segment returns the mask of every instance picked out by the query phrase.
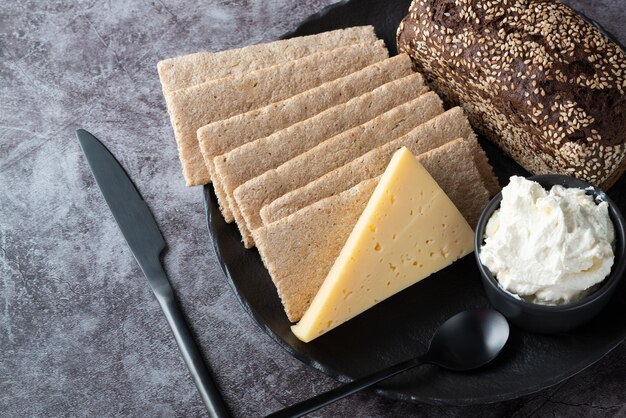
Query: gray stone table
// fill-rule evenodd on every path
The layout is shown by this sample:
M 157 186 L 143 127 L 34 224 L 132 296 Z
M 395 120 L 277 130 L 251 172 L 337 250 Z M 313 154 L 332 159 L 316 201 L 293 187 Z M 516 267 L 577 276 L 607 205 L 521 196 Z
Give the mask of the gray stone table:
M 199 343 L 235 416 L 259 416 L 336 386 L 336 382 L 292 358 L 267 336 L 242 309 L 224 277 L 209 243 L 201 189 L 185 187 L 156 72 L 157 60 L 200 50 L 221 50 L 274 39 L 332 0 L 215 0 L 178 2 L 173 0 L 81 0 L 71 1 L 3 0 L 0 4 L 0 416 L 203 416 L 204 410 L 158 306 L 95 185 L 74 136 L 74 129 L 84 126 L 105 141 L 133 177 L 156 216 L 170 247 L 164 263 Z M 446 408 L 390 401 L 365 392 L 323 410 L 319 416 L 515 416 L 626 416 L 626 347 L 624 343 L 598 363 L 565 382 L 535 395 L 486 407 Z M 586 11 L 626 43 L 626 4 L 624 0 L 570 0 L 571 4 Z

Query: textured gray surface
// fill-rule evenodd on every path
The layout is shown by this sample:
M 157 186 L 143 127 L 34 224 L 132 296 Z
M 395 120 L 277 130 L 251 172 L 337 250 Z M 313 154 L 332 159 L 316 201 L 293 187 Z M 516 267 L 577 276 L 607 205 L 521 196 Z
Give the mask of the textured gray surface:
M 201 50 L 218 50 L 274 39 L 332 0 L 189 1 L 84 1 L 2 1 L 0 12 L 0 416 L 201 416 L 204 410 L 157 305 L 93 181 L 74 137 L 76 127 L 85 127 L 105 141 L 133 177 L 156 216 L 170 247 L 164 263 L 191 325 L 235 416 L 259 416 L 332 387 L 337 383 L 290 357 L 256 326 L 239 305 L 222 274 L 208 241 L 201 189 L 185 187 L 155 68 L 158 59 Z M 626 345 L 622 345 L 598 363 L 563 384 L 531 396 L 486 407 L 444 408 L 388 401 L 367 392 L 336 404 L 317 415 L 332 416 L 626 416 Z M 622 0 L 569 1 L 599 21 L 626 43 L 626 3 Z

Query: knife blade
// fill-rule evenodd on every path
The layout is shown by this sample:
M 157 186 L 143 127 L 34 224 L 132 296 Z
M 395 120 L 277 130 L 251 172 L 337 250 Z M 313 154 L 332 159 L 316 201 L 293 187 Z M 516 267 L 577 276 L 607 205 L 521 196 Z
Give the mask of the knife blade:
M 83 129 L 78 129 L 76 133 L 81 147 L 96 181 L 123 235 L 149 283 L 165 315 L 186 364 L 210 416 L 215 417 L 228 417 L 229 415 L 224 402 L 198 349 L 175 298 L 174 293 L 161 263 L 160 257 L 166 243 L 148 206 L 124 169 L 110 151 L 93 135 Z

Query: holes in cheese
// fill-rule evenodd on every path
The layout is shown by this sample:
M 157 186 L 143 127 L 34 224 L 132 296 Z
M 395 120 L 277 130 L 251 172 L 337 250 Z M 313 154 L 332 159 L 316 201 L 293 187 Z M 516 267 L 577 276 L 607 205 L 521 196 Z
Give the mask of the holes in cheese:
M 299 323 L 291 328 L 294 333 L 301 341 L 308 342 L 345 322 L 398 292 L 449 265 L 457 259 L 473 251 L 473 231 L 455 206 L 435 181 L 407 148 L 403 148 L 395 153 L 343 248 L 311 304 Z

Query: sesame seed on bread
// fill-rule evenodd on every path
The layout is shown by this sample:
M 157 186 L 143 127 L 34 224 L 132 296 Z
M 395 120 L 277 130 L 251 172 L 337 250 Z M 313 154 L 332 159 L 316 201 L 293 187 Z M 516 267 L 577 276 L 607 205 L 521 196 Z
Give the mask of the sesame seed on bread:
M 507 1 L 465 0 L 414 0 L 398 29 L 397 37 L 398 49 L 411 55 L 418 70 L 424 74 L 433 88 L 450 104 L 463 106 L 475 129 L 496 144 L 533 174 L 556 173 L 572 175 L 604 188 L 609 188 L 626 169 L 626 56 L 619 46 L 603 35 L 591 24 L 567 6 L 555 0 L 511 0 Z

